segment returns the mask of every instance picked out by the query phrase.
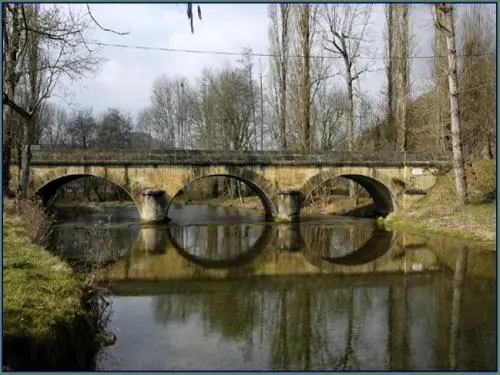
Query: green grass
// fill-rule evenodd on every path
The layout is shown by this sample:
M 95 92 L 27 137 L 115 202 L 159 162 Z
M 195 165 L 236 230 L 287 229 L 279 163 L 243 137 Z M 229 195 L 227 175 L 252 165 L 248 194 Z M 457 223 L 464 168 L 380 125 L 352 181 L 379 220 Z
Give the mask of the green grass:
M 392 214 L 384 222 L 391 228 L 406 230 L 420 234 L 436 234 L 493 245 L 496 238 L 496 203 L 494 198 L 496 194 L 496 180 L 495 161 L 487 160 L 480 160 L 467 165 L 466 169 L 469 197 L 469 204 L 462 206 L 456 205 L 455 184 L 455 177 L 453 169 L 439 177 L 436 184 L 425 197 L 418 201 L 408 210 Z
M 39 246 L 32 244 L 27 237 L 22 221 L 18 218 L 4 218 L 3 261 L 3 311 L 4 343 L 6 338 L 22 338 L 33 341 L 39 342 L 52 339 L 57 326 L 71 325 L 76 316 L 84 313 L 81 304 L 82 291 L 78 280 L 73 277 L 72 272 L 68 265 Z

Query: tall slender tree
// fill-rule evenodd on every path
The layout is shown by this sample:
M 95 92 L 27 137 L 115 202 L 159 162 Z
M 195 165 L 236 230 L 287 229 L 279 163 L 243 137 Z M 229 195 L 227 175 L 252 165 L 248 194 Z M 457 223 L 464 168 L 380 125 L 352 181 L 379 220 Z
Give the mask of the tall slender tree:
M 455 173 L 455 179 L 457 203 L 460 205 L 467 203 L 468 195 L 465 167 L 460 127 L 460 111 L 458 93 L 457 64 L 456 53 L 455 28 L 454 22 L 453 5 L 444 3 L 434 4 L 435 10 L 435 22 L 436 28 L 442 31 L 445 35 L 448 53 L 447 52 L 448 66 L 448 80 L 451 118 L 451 132 L 453 156 L 453 165 Z
M 276 94 L 278 105 L 277 117 L 278 121 L 278 136 L 280 148 L 284 150 L 288 149 L 287 134 L 287 105 L 288 91 L 287 91 L 289 76 L 288 77 L 289 65 L 290 35 L 289 25 L 291 4 L 281 3 L 279 4 L 273 4 L 269 5 L 269 11 L 270 23 L 269 35 L 271 43 L 272 61 L 272 70 L 274 77 L 274 81 L 276 88 Z

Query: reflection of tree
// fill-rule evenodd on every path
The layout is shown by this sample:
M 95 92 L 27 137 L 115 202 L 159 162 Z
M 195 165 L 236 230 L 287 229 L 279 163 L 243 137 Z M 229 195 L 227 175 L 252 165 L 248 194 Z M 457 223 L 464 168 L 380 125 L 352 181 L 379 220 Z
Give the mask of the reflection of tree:
M 105 263 L 106 262 L 115 260 L 127 254 L 134 243 L 139 232 L 137 228 L 108 226 L 102 225 L 93 225 L 79 226 L 75 225 L 61 226 L 55 226 L 52 230 L 48 245 L 50 249 L 60 256 L 70 260 L 74 260 Z
M 308 245 L 310 249 L 319 255 L 331 258 L 337 258 L 351 253 L 362 247 L 368 241 L 372 235 L 373 230 L 373 226 L 363 226 L 358 224 L 354 226 L 324 225 L 311 225 L 303 224 L 301 230 L 304 240 Z
M 179 227 L 172 227 L 171 232 L 175 241 L 188 253 L 195 256 L 206 259 L 230 259 L 238 256 L 249 250 L 257 241 L 262 234 L 264 228 L 260 225 L 242 224 L 212 224 L 202 225 Z
M 244 281 L 234 281 L 217 284 L 211 292 L 191 294 L 187 293 L 158 297 L 154 300 L 155 318 L 165 323 L 174 322 L 187 323 L 190 318 L 202 320 L 205 335 L 219 334 L 225 342 L 236 342 L 242 344 L 244 358 L 252 358 L 256 348 L 269 350 L 268 365 L 271 370 L 310 370 L 319 369 L 352 370 L 360 369 L 373 370 L 381 366 L 387 366 L 391 369 L 409 369 L 411 356 L 417 358 L 446 333 L 442 325 L 433 327 L 436 331 L 422 331 L 424 340 L 419 342 L 418 346 L 411 346 L 409 326 L 411 316 L 416 323 L 426 318 L 430 311 L 406 302 L 412 291 L 425 291 L 422 299 L 433 299 L 440 289 L 446 286 L 448 279 L 439 277 L 421 279 L 427 287 L 422 289 L 422 283 L 406 283 L 403 274 L 388 286 L 354 286 L 348 279 L 340 286 L 332 281 L 312 279 L 270 281 L 259 289 Z M 378 346 L 377 350 L 367 352 L 367 343 Z M 434 366 L 430 362 L 425 366 Z
M 393 285 L 389 288 L 388 311 L 388 325 L 390 329 L 388 333 L 389 359 L 389 366 L 391 370 L 404 370 L 409 368 L 409 340 L 408 329 L 409 329 L 407 309 L 408 309 L 407 296 L 408 282 L 406 276 L 405 277 L 403 285 Z
M 205 335 L 212 333 L 219 333 L 225 340 L 237 341 L 246 344 L 246 350 L 251 354 L 253 345 L 253 334 L 258 323 L 263 321 L 261 305 L 262 301 L 259 294 L 249 291 L 240 290 L 237 286 L 235 290 L 225 292 L 198 294 L 179 294 L 168 296 L 155 297 L 153 304 L 155 319 L 166 324 L 173 322 L 185 323 L 193 314 L 201 314 Z
M 279 369 L 288 370 L 289 361 L 288 356 L 288 330 L 289 328 L 287 322 L 287 292 L 285 288 L 279 292 L 276 310 L 278 318 L 278 322 L 276 322 L 275 326 L 278 330 L 271 333 L 271 369 Z
M 450 352 L 449 354 L 450 368 L 455 371 L 458 367 L 459 347 L 459 339 L 461 314 L 460 313 L 462 300 L 463 284 L 466 272 L 468 249 L 462 246 L 457 250 L 456 265 L 454 274 L 453 287 L 450 332 Z
M 352 369 L 357 363 L 355 356 L 353 344 L 354 340 L 354 319 L 353 290 L 329 291 L 321 289 L 321 293 L 310 289 L 299 287 L 292 291 L 282 290 L 279 295 L 279 300 L 275 313 L 277 318 L 274 325 L 270 327 L 271 352 L 270 365 L 273 370 L 305 370 L 330 368 L 335 369 Z M 339 356 L 332 353 L 331 343 L 334 338 L 328 337 L 328 333 L 337 333 L 336 329 L 330 331 L 326 329 L 330 324 L 344 326 L 339 321 L 342 317 L 334 314 L 337 318 L 332 323 L 332 312 L 341 309 L 343 316 L 347 315 L 347 330 L 345 336 L 346 345 L 343 353 Z
M 240 292 L 236 290 L 225 293 L 218 293 L 202 299 L 203 309 L 203 317 L 204 325 L 208 332 L 218 332 L 225 338 L 245 342 L 251 344 L 252 338 L 252 334 L 255 328 L 255 322 L 259 320 L 259 316 L 258 299 L 256 294 L 251 292 Z
M 166 325 L 170 322 L 175 322 L 186 323 L 190 316 L 200 311 L 203 307 L 200 295 L 196 294 L 192 295 L 188 294 L 177 294 L 173 295 L 166 295 L 155 297 L 153 300 L 153 307 L 155 320 L 162 322 Z

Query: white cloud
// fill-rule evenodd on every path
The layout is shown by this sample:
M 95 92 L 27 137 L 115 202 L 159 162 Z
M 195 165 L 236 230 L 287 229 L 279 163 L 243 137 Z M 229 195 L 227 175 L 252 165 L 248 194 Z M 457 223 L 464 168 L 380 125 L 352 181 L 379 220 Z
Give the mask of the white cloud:
M 188 49 L 239 52 L 246 46 L 250 46 L 256 51 L 263 52 L 267 51 L 267 4 L 202 4 L 203 20 L 195 20 L 195 34 L 191 33 L 184 4 L 92 4 L 91 9 L 93 15 L 102 26 L 113 30 L 129 32 L 129 35 L 118 35 L 100 30 L 95 26 L 91 35 L 94 40 L 104 43 L 181 49 Z M 80 106 L 92 106 L 97 113 L 111 107 L 116 107 L 135 113 L 148 104 L 152 82 L 161 75 L 197 77 L 205 66 L 216 68 L 221 66 L 227 61 L 236 61 L 237 57 L 203 54 L 180 53 L 110 47 L 100 47 L 100 55 L 107 60 L 95 76 L 70 85 L 71 95 L 61 95 Z

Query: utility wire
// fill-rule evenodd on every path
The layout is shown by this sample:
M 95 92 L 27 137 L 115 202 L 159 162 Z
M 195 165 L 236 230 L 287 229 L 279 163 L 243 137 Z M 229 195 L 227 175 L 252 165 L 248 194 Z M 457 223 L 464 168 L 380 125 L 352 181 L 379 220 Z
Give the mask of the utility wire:
M 260 53 L 252 52 L 248 53 L 240 52 L 218 51 L 205 50 L 183 49 L 136 45 L 120 44 L 96 42 L 89 42 L 88 44 L 99 46 L 108 47 L 143 50 L 177 53 L 208 54 L 214 55 L 237 56 L 271 57 L 278 57 L 281 55 L 266 53 Z M 311 55 L 310 58 L 319 59 L 342 59 L 342 56 L 320 55 Z M 445 55 L 441 56 L 408 56 L 407 59 L 426 59 L 445 58 L 448 56 Z M 477 54 L 467 55 L 457 54 L 456 57 L 496 57 L 496 54 Z M 370 57 L 364 56 L 357 56 L 358 59 L 373 60 L 387 60 L 388 58 L 384 56 L 376 56 Z M 286 57 L 297 58 L 303 58 L 303 55 L 289 55 Z M 395 56 L 394 59 L 398 59 L 403 58 Z

